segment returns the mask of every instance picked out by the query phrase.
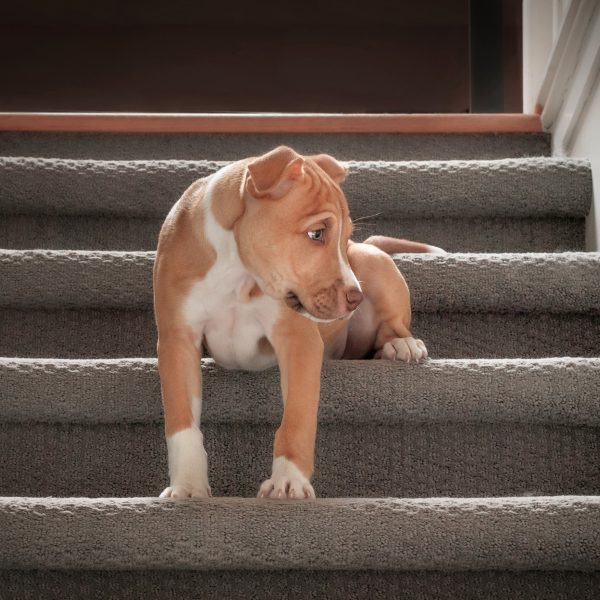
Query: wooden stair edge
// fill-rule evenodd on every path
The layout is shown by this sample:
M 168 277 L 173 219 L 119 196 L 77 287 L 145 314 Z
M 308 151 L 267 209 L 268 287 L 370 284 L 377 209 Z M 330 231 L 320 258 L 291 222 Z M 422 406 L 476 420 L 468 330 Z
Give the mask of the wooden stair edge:
M 0 131 L 118 133 L 354 133 L 453 134 L 478 133 L 538 133 L 543 131 L 539 115 L 514 113 L 472 114 L 357 114 L 271 113 L 108 113 L 0 112 Z

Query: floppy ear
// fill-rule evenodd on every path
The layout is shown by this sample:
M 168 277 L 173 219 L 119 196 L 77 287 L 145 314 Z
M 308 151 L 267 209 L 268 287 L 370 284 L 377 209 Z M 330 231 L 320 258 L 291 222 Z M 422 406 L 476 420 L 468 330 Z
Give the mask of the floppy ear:
M 248 166 L 249 175 L 246 180 L 246 189 L 250 195 L 256 198 L 270 197 L 274 199 L 280 198 L 288 192 L 296 181 L 301 180 L 304 174 L 304 158 L 288 147 L 281 146 L 251 162 Z
M 347 169 L 333 157 L 327 154 L 321 154 L 309 157 L 337 183 L 340 183 L 344 181 L 347 175 Z

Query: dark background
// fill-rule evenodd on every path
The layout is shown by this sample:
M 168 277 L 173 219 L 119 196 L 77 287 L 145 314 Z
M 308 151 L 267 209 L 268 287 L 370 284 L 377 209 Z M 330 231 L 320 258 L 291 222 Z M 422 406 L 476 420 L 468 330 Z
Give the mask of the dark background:
M 243 4 L 190 2 L 184 0 L 133 2 L 106 0 L 93 4 L 83 0 L 25 0 L 2 4 L 0 14 L 0 47 L 1 57 L 0 111 L 104 111 L 169 112 L 286 111 L 313 112 L 470 112 L 470 0 L 390 0 L 329 2 L 268 0 Z M 521 112 L 521 0 L 501 0 L 500 111 Z

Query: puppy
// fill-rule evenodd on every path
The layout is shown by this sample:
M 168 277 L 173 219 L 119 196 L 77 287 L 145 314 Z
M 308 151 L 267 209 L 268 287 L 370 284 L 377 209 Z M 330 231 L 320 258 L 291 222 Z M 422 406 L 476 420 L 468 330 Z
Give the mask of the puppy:
M 330 155 L 301 156 L 289 147 L 280 147 L 262 156 L 238 161 L 192 184 L 170 211 L 161 229 L 153 275 L 155 316 L 158 332 L 157 352 L 162 391 L 169 465 L 170 483 L 160 496 L 164 498 L 206 497 L 211 494 L 207 473 L 207 460 L 200 424 L 202 398 L 200 360 L 204 350 L 226 369 L 261 370 L 279 364 L 284 407 L 282 420 L 274 439 L 272 472 L 259 488 L 258 497 L 310 499 L 316 495 L 310 482 L 313 470 L 322 360 L 373 358 L 420 362 L 428 356 L 424 343 L 410 334 L 411 311 L 408 285 L 387 252 L 407 251 L 440 251 L 434 247 L 377 236 L 359 244 L 351 241 L 352 224 L 346 200 L 340 187 L 347 170 Z

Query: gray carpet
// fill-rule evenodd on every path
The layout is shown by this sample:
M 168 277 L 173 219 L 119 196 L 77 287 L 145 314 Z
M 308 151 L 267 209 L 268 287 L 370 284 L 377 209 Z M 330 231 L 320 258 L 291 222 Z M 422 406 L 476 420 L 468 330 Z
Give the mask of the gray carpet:
M 437 358 L 533 358 L 559 356 L 598 357 L 598 341 L 600 337 L 600 320 L 597 315 L 581 313 L 504 313 L 415 312 L 413 316 L 412 332 L 426 341 L 431 356 Z M 17 309 L 4 307 L 0 311 L 0 356 L 88 358 L 148 357 L 156 354 L 156 330 L 152 309 L 131 310 L 111 309 Z
M 397 424 L 408 421 L 425 422 L 518 422 L 574 425 L 600 427 L 597 392 L 600 388 L 600 358 L 564 358 L 543 359 L 430 360 L 420 365 L 386 361 L 327 361 L 324 367 L 320 414 L 320 423 Z M 162 422 L 159 377 L 155 358 L 94 360 L 0 358 L 0 396 L 5 399 L 0 407 L 1 422 L 37 422 L 96 424 Z M 212 359 L 202 359 L 205 401 L 202 422 L 223 423 L 262 423 L 277 424 L 281 416 L 279 376 L 276 368 L 261 372 L 228 371 L 216 365 Z
M 557 358 L 526 360 L 433 360 L 421 366 L 368 361 L 331 361 L 324 366 L 315 484 L 318 496 L 403 497 L 556 494 L 600 494 L 600 471 L 596 465 L 600 449 L 600 413 L 597 409 L 597 391 L 600 387 L 600 359 Z M 166 479 L 166 461 L 159 382 L 155 359 L 78 360 L 4 359 L 0 360 L 0 396 L 6 399 L 0 410 L 0 445 L 6 448 L 0 470 L 5 495 L 110 496 L 155 495 Z M 269 472 L 271 439 L 282 413 L 277 369 L 261 373 L 228 372 L 207 359 L 203 364 L 204 379 L 203 428 L 210 459 L 211 483 L 215 495 L 255 496 L 257 483 Z M 24 474 L 23 461 L 30 466 Z
M 102 571 L 18 570 L 0 571 L 0 585 L 7 598 L 24 600 L 82 598 L 91 600 L 156 598 L 174 600 L 186 597 L 210 600 L 263 600 L 267 598 L 310 600 L 346 600 L 350 598 L 364 600 L 490 600 L 514 600 L 521 597 L 530 600 L 597 600 L 600 583 L 600 571 L 438 571 L 326 570 L 194 571 L 172 570 L 145 570 L 125 571 L 112 569 Z
M 534 218 L 452 218 L 387 220 L 383 214 L 355 222 L 353 240 L 362 241 L 372 235 L 387 235 L 428 242 L 443 248 L 449 252 L 485 252 L 496 253 L 510 249 L 515 252 L 551 252 L 580 251 L 585 249 L 585 221 L 583 217 L 562 218 L 556 217 Z M 114 216 L 18 215 L 2 215 L 0 222 L 0 247 L 19 249 L 46 249 L 148 250 L 156 247 L 162 219 L 158 218 L 130 218 Z M 458 232 L 468 232 L 468 235 L 458 235 Z
M 357 240 L 376 232 L 418 239 L 454 251 L 490 252 L 495 251 L 583 250 L 583 221 L 589 210 L 592 194 L 591 169 L 586 160 L 536 157 L 516 159 L 466 161 L 462 160 L 417 162 L 348 161 L 350 174 L 344 186 L 353 218 L 357 221 Z M 185 188 L 197 178 L 212 173 L 226 162 L 220 161 L 117 161 L 75 160 L 21 157 L 0 157 L 0 213 L 12 219 L 0 228 L 0 246 L 27 248 L 43 247 L 45 236 L 55 248 L 81 248 L 96 249 L 95 240 L 100 240 L 101 248 L 147 250 L 155 248 L 160 222 Z M 17 237 L 17 246 L 7 245 Z
M 338 499 L 301 502 L 237 499 L 192 500 L 175 502 L 144 498 L 113 499 L 23 498 L 0 498 L 0 529 L 6 542 L 0 546 L 0 562 L 5 568 L 20 569 L 171 569 L 301 569 L 482 570 L 495 568 L 505 570 L 594 570 L 600 560 L 600 498 L 591 496 L 566 496 L 562 497 L 459 499 Z
M 506 253 L 498 254 L 397 255 L 396 262 L 409 284 L 414 313 L 413 331 L 427 342 L 431 356 L 437 358 L 502 358 L 568 356 L 598 356 L 600 334 L 600 253 Z M 151 283 L 154 252 L 52 251 L 0 250 L 0 279 L 7 282 L 0 292 L 0 356 L 89 358 L 155 355 L 156 333 L 153 317 Z
M 326 152 L 345 160 L 420 160 L 487 159 L 536 156 L 547 156 L 551 154 L 550 135 L 545 133 L 519 134 L 300 134 L 144 134 L 8 132 L 0 132 L 0 156 L 19 156 L 109 159 L 211 159 L 218 156 L 221 160 L 235 160 L 241 157 L 260 154 L 282 144 L 290 145 L 305 154 Z
M 547 135 L 453 136 L 188 136 L 0 133 L 0 226 L 0 576 L 0 598 L 282 598 L 398 598 L 425 599 L 514 598 L 597 598 L 600 572 L 600 253 L 585 253 L 583 231 L 593 192 L 588 161 L 550 158 Z M 151 272 L 158 229 L 167 211 L 189 182 L 229 160 L 281 143 L 294 143 L 301 150 L 330 152 L 349 162 L 350 174 L 345 187 L 360 239 L 375 233 L 417 238 L 456 253 L 443 256 L 397 255 L 395 260 L 411 287 L 414 333 L 426 341 L 432 359 L 419 366 L 372 361 L 331 361 L 324 366 L 314 483 L 319 499 L 310 503 L 254 500 L 258 485 L 269 473 L 272 437 L 281 414 L 278 372 L 228 373 L 207 359 L 202 366 L 205 384 L 203 423 L 214 499 L 203 501 L 159 501 L 155 497 L 165 484 L 167 467 L 151 301 Z
M 384 212 L 389 218 L 420 217 L 424 218 L 493 216 L 518 217 L 583 217 L 588 213 L 592 194 L 592 178 L 589 161 L 582 159 L 540 157 L 486 161 L 428 161 L 424 162 L 346 161 L 350 174 L 343 185 L 353 219 Z M 209 175 L 228 163 L 224 161 L 111 161 L 8 157 L 0 157 L 0 212 L 10 214 L 113 215 L 142 218 L 165 217 L 174 202 L 195 179 Z
M 577 253 L 475 254 L 396 254 L 396 263 L 409 284 L 413 309 L 422 312 L 448 311 L 465 312 L 535 312 L 600 314 L 600 287 L 597 282 L 600 271 L 600 252 Z M 155 252 L 54 251 L 50 250 L 0 250 L 0 277 L 8 283 L 0 292 L 0 306 L 19 308 L 92 308 L 137 309 L 152 307 L 152 268 Z

